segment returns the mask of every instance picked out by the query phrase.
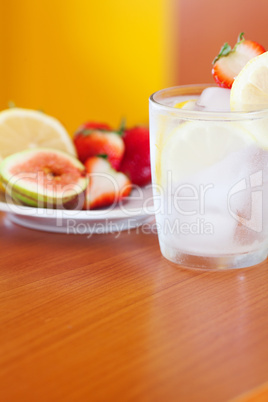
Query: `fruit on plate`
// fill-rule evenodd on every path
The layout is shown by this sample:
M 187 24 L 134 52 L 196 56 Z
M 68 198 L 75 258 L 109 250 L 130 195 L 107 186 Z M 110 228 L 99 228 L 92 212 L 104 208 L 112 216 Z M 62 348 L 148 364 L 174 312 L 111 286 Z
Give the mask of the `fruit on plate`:
M 111 126 L 106 123 L 91 121 L 89 121 L 80 126 L 78 130 L 76 131 L 82 131 L 88 129 L 97 129 L 105 131 L 112 131 L 112 130 Z
M 100 123 L 90 122 L 82 125 L 75 134 L 74 139 L 74 143 L 77 151 L 78 157 L 83 164 L 89 157 L 101 155 L 107 155 L 109 161 L 114 169 L 118 169 L 122 159 L 125 148 L 124 143 L 119 133 L 112 131 L 110 127 L 106 124 Z
M 84 206 L 84 209 L 90 209 L 106 207 L 119 201 L 130 194 L 131 190 L 131 183 L 128 178 L 124 174 L 113 169 L 110 163 L 106 158 L 96 156 L 87 159 L 85 163 L 87 174 L 88 174 L 89 182 L 86 193 L 86 198 Z
M 47 148 L 35 148 L 37 149 L 27 150 L 13 154 L 5 158 L 0 165 L 0 177 L 7 194 L 14 200 L 25 205 L 44 208 L 82 209 L 85 197 L 84 193 L 86 189 L 88 181 L 84 165 L 76 158 L 64 152 Z
M 71 138 L 62 124 L 55 118 L 47 115 L 43 112 L 15 107 L 0 112 L 0 160 L 14 153 L 22 151 L 29 148 L 46 147 L 66 152 L 72 155 L 76 156 L 76 151 Z
M 227 42 L 222 47 L 219 53 L 213 61 L 212 74 L 217 84 L 222 87 L 227 88 L 231 88 L 235 78 L 236 78 L 239 73 L 249 60 L 265 52 L 264 47 L 254 41 L 244 39 L 244 33 L 241 33 L 238 38 L 237 42 L 233 49 L 231 47 Z
M 126 129 L 124 132 L 123 138 L 125 145 L 125 151 L 121 165 L 119 170 L 126 174 L 128 176 L 132 183 L 141 186 L 143 186 L 151 182 L 151 177 L 150 155 L 149 134 L 149 128 L 141 126 L 137 126 L 130 129 Z

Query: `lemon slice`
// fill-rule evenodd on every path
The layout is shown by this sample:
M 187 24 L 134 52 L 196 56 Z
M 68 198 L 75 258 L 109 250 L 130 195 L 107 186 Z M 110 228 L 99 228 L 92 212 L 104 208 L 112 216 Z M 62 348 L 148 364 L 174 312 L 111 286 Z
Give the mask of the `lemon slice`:
M 176 183 L 201 170 L 220 161 L 231 153 L 239 150 L 249 145 L 256 145 L 255 137 L 242 126 L 233 122 L 223 123 L 215 121 L 211 122 L 206 121 L 204 122 L 195 121 L 193 122 L 186 122 L 181 124 L 175 129 L 172 132 L 163 145 L 157 168 L 161 171 L 160 184 L 165 184 L 167 177 L 167 172 L 171 172 L 172 181 Z
M 51 148 L 69 153 L 70 154 L 76 156 L 76 151 L 72 141 L 68 133 L 61 123 L 58 120 L 39 111 L 19 108 L 13 108 L 0 112 L 0 160 L 11 154 L 30 148 L 41 147 Z
M 258 110 L 268 108 L 268 52 L 266 52 L 250 60 L 242 69 L 235 79 L 231 89 L 230 100 L 231 111 L 241 111 L 245 112 Z
M 176 103 L 174 107 L 179 109 L 190 110 L 194 110 L 195 108 L 197 99 L 188 99 L 188 100 Z

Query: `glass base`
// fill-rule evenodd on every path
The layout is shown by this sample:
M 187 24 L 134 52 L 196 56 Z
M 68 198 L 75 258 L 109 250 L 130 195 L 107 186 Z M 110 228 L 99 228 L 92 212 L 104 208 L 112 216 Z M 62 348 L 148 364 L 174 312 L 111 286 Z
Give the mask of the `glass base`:
M 160 244 L 161 251 L 164 257 L 172 262 L 186 267 L 193 268 L 208 270 L 221 270 L 234 269 L 245 268 L 253 266 L 258 264 L 262 262 L 267 258 L 268 252 L 267 248 L 256 251 L 255 252 L 239 254 L 230 254 L 215 256 L 201 256 L 187 253 L 162 244 Z

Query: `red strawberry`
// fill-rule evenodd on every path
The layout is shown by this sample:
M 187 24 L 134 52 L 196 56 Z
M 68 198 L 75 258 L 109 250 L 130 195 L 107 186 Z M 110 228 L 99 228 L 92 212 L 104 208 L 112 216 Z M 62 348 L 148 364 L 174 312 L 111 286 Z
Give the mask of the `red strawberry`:
M 118 169 L 122 159 L 125 147 L 122 139 L 119 134 L 111 130 L 111 129 L 107 124 L 90 122 L 81 126 L 76 133 L 74 138 L 74 142 L 77 152 L 79 160 L 84 163 L 89 157 L 100 155 L 107 155 L 108 159 L 111 163 L 114 168 Z
M 96 129 L 108 131 L 112 131 L 112 129 L 109 125 L 105 123 L 95 122 L 87 122 L 82 125 L 82 127 L 81 125 L 77 131 L 82 131 L 88 129 Z
M 151 180 L 150 156 L 149 135 L 149 129 L 145 127 L 139 126 L 130 129 L 126 129 L 124 133 L 123 139 L 125 144 L 125 151 L 124 156 L 122 162 L 120 166 L 120 170 L 128 176 L 133 184 L 141 186 L 148 184 Z
M 84 205 L 84 209 L 91 209 L 105 207 L 119 201 L 124 197 L 129 195 L 131 190 L 131 183 L 128 178 L 124 174 L 113 169 L 109 161 L 101 157 L 90 157 L 85 163 L 87 174 L 88 174 L 89 182 L 86 192 L 86 197 Z
M 240 33 L 237 43 L 232 50 L 228 43 L 225 43 L 222 47 L 219 54 L 212 62 L 213 66 L 212 70 L 212 74 L 217 84 L 221 87 L 227 88 L 231 88 L 234 80 L 239 73 L 248 61 L 254 57 L 259 55 L 265 52 L 265 48 L 256 42 L 249 40 L 244 40 L 244 33 Z

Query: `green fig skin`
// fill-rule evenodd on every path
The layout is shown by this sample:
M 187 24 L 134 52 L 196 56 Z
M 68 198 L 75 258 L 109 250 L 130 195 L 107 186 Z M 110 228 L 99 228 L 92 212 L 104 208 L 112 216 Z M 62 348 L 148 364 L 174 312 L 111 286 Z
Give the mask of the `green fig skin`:
M 17 204 L 33 207 L 41 208 L 74 209 L 78 210 L 82 209 L 85 197 L 85 192 L 88 184 L 88 180 L 84 166 L 79 160 L 74 157 L 64 153 L 64 152 L 46 148 L 35 148 L 37 149 L 23 151 L 9 156 L 2 161 L 0 165 L 0 179 L 6 191 L 6 195 L 11 197 L 13 201 Z M 40 161 L 44 155 L 51 161 L 60 161 L 63 157 L 63 161 L 68 163 L 69 168 L 75 172 L 76 182 L 71 182 L 66 184 L 66 178 L 65 181 L 66 192 L 63 187 L 62 193 L 51 192 L 47 192 L 45 188 L 38 182 L 31 184 L 23 179 L 23 171 L 24 161 L 27 168 L 26 177 L 31 174 L 29 166 L 31 167 L 31 158 L 35 159 L 35 169 L 32 173 L 36 175 L 36 161 L 40 154 Z M 56 186 L 61 186 L 60 167 L 57 166 Z M 16 163 L 21 169 L 19 175 L 12 175 L 12 169 L 16 168 Z M 40 172 L 45 167 L 40 164 Z M 36 187 L 39 191 L 34 191 Z M 70 191 L 68 185 L 72 188 Z

